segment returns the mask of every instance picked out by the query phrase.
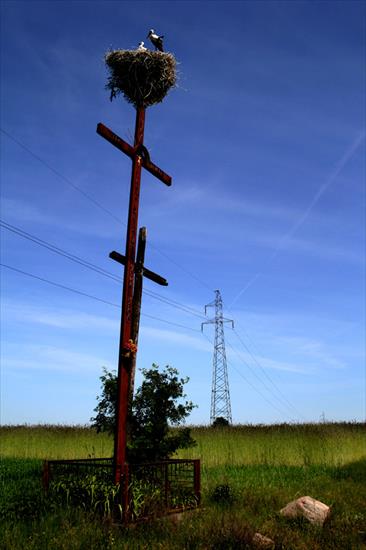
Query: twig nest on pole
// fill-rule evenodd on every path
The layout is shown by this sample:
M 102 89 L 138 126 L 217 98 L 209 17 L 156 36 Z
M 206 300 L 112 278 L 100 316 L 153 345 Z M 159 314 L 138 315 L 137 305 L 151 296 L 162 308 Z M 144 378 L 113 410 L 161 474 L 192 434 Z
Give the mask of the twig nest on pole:
M 108 52 L 105 56 L 105 61 L 110 71 L 110 74 L 106 88 L 111 91 L 111 100 L 119 94 L 123 94 L 124 98 L 136 107 L 147 107 L 153 105 L 162 101 L 168 92 L 176 83 L 176 61 L 174 56 L 170 53 L 155 51 L 121 50 Z

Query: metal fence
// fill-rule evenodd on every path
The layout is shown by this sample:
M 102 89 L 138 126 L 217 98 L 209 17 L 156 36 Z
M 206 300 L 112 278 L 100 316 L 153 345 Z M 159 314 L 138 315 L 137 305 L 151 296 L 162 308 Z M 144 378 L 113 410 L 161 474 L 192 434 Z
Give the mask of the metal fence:
M 54 460 L 44 462 L 43 481 L 46 489 L 60 492 L 62 489 L 70 501 L 85 507 L 90 506 L 104 513 L 108 513 L 125 521 L 141 520 L 153 516 L 159 516 L 175 512 L 187 510 L 197 507 L 200 502 L 200 460 L 173 459 L 154 463 L 130 464 L 125 464 L 122 474 L 120 487 L 116 489 L 113 483 L 113 460 L 108 458 L 102 459 Z
M 51 481 L 60 480 L 61 478 L 85 476 L 90 474 L 95 475 L 103 480 L 112 482 L 113 476 L 112 477 L 113 460 L 110 458 L 101 458 L 99 459 L 85 459 L 63 460 L 52 460 L 44 462 L 43 471 L 43 483 L 45 488 L 48 489 Z

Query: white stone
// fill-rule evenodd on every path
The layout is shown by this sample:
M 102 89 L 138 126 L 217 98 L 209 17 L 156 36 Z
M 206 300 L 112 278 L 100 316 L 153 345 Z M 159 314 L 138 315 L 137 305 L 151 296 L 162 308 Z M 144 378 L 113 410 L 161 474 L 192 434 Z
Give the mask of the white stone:
M 294 501 L 290 502 L 287 506 L 280 510 L 280 514 L 286 517 L 292 518 L 303 517 L 313 524 L 322 525 L 329 515 L 330 513 L 330 507 L 319 501 L 309 496 L 303 496 Z
M 273 550 L 275 547 L 275 542 L 271 539 L 257 532 L 253 537 L 252 542 L 255 548 L 259 550 Z

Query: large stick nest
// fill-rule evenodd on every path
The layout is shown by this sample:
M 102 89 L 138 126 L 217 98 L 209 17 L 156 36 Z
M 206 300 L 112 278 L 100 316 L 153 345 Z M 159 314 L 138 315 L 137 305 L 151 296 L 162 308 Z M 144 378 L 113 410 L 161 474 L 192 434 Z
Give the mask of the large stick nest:
M 124 98 L 137 107 L 147 107 L 162 101 L 168 92 L 176 83 L 176 62 L 175 58 L 172 54 L 158 51 L 118 50 L 108 52 L 105 56 L 105 61 L 110 71 L 110 75 L 106 86 L 111 92 L 111 100 L 119 94 L 123 94 Z

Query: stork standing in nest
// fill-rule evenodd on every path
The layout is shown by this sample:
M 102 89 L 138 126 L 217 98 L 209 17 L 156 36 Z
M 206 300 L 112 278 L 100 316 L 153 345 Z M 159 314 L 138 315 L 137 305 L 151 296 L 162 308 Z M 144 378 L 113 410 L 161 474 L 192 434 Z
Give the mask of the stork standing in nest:
M 148 49 L 144 46 L 144 42 L 142 41 L 138 44 L 137 51 L 144 52 L 148 51 L 146 50 Z
M 155 33 L 154 29 L 150 29 L 149 34 L 147 36 L 155 47 L 155 49 L 161 51 L 159 52 L 163 52 L 163 41 L 164 35 L 160 36 Z

